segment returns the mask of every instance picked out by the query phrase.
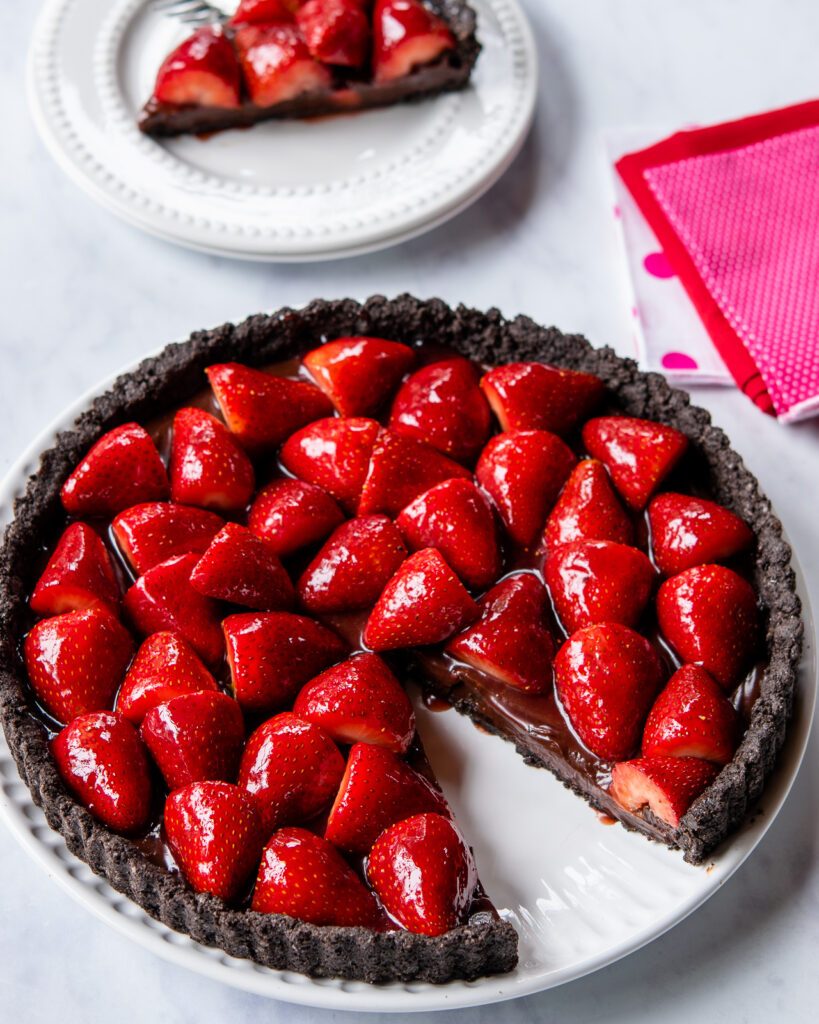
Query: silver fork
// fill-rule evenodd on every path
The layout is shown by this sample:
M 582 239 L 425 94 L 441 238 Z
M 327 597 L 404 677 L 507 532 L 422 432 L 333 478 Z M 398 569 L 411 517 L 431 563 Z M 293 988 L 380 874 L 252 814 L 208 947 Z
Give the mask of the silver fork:
M 221 8 L 202 0 L 151 0 L 151 5 L 157 12 L 190 25 L 205 25 L 210 23 L 223 22 L 229 17 Z

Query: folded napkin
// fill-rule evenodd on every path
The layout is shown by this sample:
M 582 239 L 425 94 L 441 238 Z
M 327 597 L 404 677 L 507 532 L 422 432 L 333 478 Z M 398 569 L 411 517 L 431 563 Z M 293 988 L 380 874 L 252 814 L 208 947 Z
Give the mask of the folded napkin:
M 819 413 L 819 100 L 707 128 L 681 131 L 650 147 L 620 157 L 616 169 L 660 246 L 644 268 L 649 277 L 673 276 L 685 290 L 707 332 L 736 383 L 761 409 L 789 422 Z M 670 358 L 684 363 L 687 352 L 683 345 Z

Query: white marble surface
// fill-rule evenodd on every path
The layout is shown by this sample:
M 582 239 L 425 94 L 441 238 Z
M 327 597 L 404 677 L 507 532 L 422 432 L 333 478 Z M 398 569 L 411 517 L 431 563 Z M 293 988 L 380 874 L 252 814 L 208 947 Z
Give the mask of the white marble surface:
M 7 410 L 0 438 L 0 470 L 79 391 L 158 344 L 184 336 L 192 329 L 311 297 L 408 290 L 531 316 L 630 350 L 617 250 L 610 224 L 599 133 L 612 124 L 678 124 L 716 120 L 815 96 L 819 7 L 810 0 L 664 0 L 525 0 L 538 37 L 542 64 L 541 103 L 534 134 L 511 172 L 476 207 L 430 235 L 388 253 L 320 266 L 270 267 L 203 257 L 142 235 L 94 206 L 60 175 L 37 140 L 25 107 L 23 80 L 24 49 L 37 4 L 4 4 L 0 13 L 0 81 L 6 136 L 0 168 L 0 310 L 0 404 Z M 651 946 L 612 967 L 561 989 L 502 1006 L 450 1015 L 466 1021 L 646 1022 L 815 1020 L 819 937 L 819 735 L 814 735 L 806 762 L 781 817 L 748 863 L 703 909 Z M 169 966 L 106 929 L 27 861 L 10 836 L 0 830 L 0 1020 L 77 1021 L 113 1012 L 120 1024 L 146 1020 L 214 1022 L 224 1020 L 319 1021 L 332 1015 L 250 997 Z M 819 607 L 819 548 L 815 512 L 819 491 L 819 422 L 786 429 L 757 413 L 743 397 L 731 391 L 699 389 L 695 398 L 714 412 L 767 490 L 780 512 L 804 567 L 815 607 Z

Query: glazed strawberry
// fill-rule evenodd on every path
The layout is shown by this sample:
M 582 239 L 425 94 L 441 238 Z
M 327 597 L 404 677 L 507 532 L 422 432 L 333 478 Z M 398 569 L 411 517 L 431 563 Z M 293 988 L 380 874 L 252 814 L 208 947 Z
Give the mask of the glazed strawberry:
M 750 584 L 735 572 L 720 565 L 705 565 L 689 569 L 665 581 L 657 594 L 657 616 L 662 634 L 683 661 L 701 665 L 727 690 L 733 688 L 749 665 L 755 649 L 758 636 L 759 622 L 755 593 Z
M 370 44 L 370 23 L 360 0 L 306 0 L 296 12 L 296 21 L 303 35 L 311 55 L 317 60 L 326 64 L 354 67 L 360 67 L 368 60 Z
M 133 652 L 133 643 L 129 632 L 103 606 L 74 611 L 39 621 L 26 636 L 23 646 L 24 659 L 30 683 L 39 701 L 50 715 L 60 722 L 67 722 L 83 713 L 110 708 Z
M 663 683 L 663 670 L 659 657 L 649 641 L 622 624 L 605 623 L 584 628 L 573 634 L 560 650 L 555 659 L 556 690 L 575 732 L 586 747 L 600 759 L 619 760 L 627 757 L 638 747 L 644 721 Z
M 112 529 L 119 550 L 137 574 L 143 574 L 149 569 L 173 556 L 193 552 L 203 553 L 225 523 L 219 516 L 206 510 L 169 502 L 151 502 L 137 505 L 122 512 L 113 520 Z
M 79 800 L 96 818 L 115 831 L 126 833 L 138 832 L 147 824 L 150 811 L 151 789 L 148 760 L 143 746 L 134 727 L 119 715 L 104 710 L 76 716 L 51 742 L 50 749 L 63 781 Z
M 221 511 L 239 511 L 247 505 L 254 488 L 254 471 L 249 459 L 234 437 L 222 423 L 209 414 L 198 408 L 184 408 L 177 412 L 174 421 L 170 464 L 171 494 L 174 501 L 200 506 Z
M 364 742 L 383 746 L 397 753 L 403 753 L 408 749 L 415 732 L 415 718 L 407 695 L 384 661 L 375 654 L 358 653 L 346 661 L 323 672 L 302 689 L 293 706 L 294 714 L 322 727 L 327 734 L 340 743 Z
M 73 523 L 65 530 L 36 585 L 29 602 L 33 611 L 40 615 L 55 615 L 82 609 L 101 606 L 116 614 L 119 603 L 120 591 L 106 547 L 96 532 L 84 523 Z
M 281 557 L 289 556 L 302 548 L 323 540 L 344 521 L 344 515 L 335 500 L 318 486 L 294 479 L 279 479 L 272 482 L 259 491 L 249 511 L 248 526 L 255 535 L 264 539 L 273 551 Z
M 376 0 L 373 15 L 373 60 L 374 78 L 376 82 L 385 82 L 406 76 L 419 67 L 433 62 L 455 46 L 455 40 L 445 22 L 431 11 L 421 0 Z
M 192 783 L 172 793 L 166 801 L 164 815 L 164 831 L 170 849 L 185 878 L 195 891 L 211 893 L 227 902 L 240 896 L 259 862 L 266 835 L 252 801 L 239 787 L 223 781 L 204 781 Z
M 331 418 L 317 421 L 297 432 L 286 441 L 281 450 L 280 457 L 282 465 L 292 475 L 322 488 L 336 499 L 349 511 L 355 511 L 367 475 L 372 449 L 380 428 L 376 421 L 364 418 L 337 419 Z
M 542 543 L 546 551 L 553 551 L 562 544 L 580 540 L 606 540 L 624 544 L 632 544 L 634 535 L 634 530 L 630 519 L 612 488 L 608 474 L 602 463 L 595 459 L 583 459 L 573 470 L 547 520 Z
M 287 21 L 292 19 L 293 14 L 303 0 L 240 0 L 235 12 L 229 22 L 233 24 L 242 23 L 267 23 L 279 20 Z
M 266 721 L 250 737 L 241 760 L 239 784 L 254 802 L 267 834 L 284 825 L 301 823 L 310 820 L 327 807 L 336 794 L 345 769 L 344 758 L 330 737 L 319 725 L 303 720 L 294 713 L 285 712 Z
M 110 516 L 138 502 L 162 499 L 168 496 L 168 477 L 156 447 L 148 434 L 137 423 L 128 423 L 110 431 L 97 441 L 71 474 L 61 489 L 61 497 L 64 508 L 72 516 Z
M 476 479 L 492 499 L 511 539 L 519 545 L 530 546 L 543 528 L 546 518 L 576 462 L 574 454 L 556 435 L 543 431 L 520 431 L 495 436 L 487 445 L 481 455 L 476 468 Z
M 714 502 L 681 494 L 669 493 L 656 496 L 649 505 L 649 517 L 654 561 L 663 574 L 672 575 L 698 565 L 726 560 L 750 547 L 754 538 L 753 532 L 738 516 Z
M 548 596 L 544 586 L 534 574 L 521 573 L 506 578 L 490 590 L 480 602 L 481 617 L 475 625 L 451 641 L 446 649 L 451 656 L 518 689 L 534 693 L 546 693 L 552 685 L 554 644 L 546 619 Z
M 414 814 L 432 812 L 449 815 L 444 796 L 401 758 L 384 747 L 357 742 L 350 751 L 345 772 L 327 822 L 325 837 L 337 847 L 355 853 L 367 853 L 380 834 L 392 824 Z
M 400 388 L 393 402 L 389 425 L 395 433 L 422 441 L 457 460 L 468 462 L 477 456 L 489 436 L 491 419 L 488 405 L 478 385 L 478 374 L 470 361 L 459 357 L 424 366 L 411 375 Z
M 481 386 L 503 431 L 542 430 L 565 436 L 586 418 L 603 397 L 606 385 L 594 375 L 533 362 L 507 364 L 490 370 L 481 380 Z
M 180 106 L 190 105 L 229 108 L 239 107 L 240 100 L 241 76 L 239 65 L 232 46 L 219 25 L 207 25 L 197 30 L 166 57 L 157 74 L 154 95 L 159 102 Z
M 415 551 L 428 547 L 436 547 L 454 571 L 470 589 L 482 591 L 498 577 L 502 565 L 494 516 L 484 496 L 470 480 L 454 478 L 436 485 L 418 497 L 400 513 L 396 522 L 410 549 Z
M 223 623 L 234 693 L 243 709 L 266 712 L 277 709 L 292 699 L 303 685 L 321 671 L 345 655 L 345 645 L 335 633 L 309 618 L 284 612 L 246 613 L 228 616 Z
M 414 362 L 414 352 L 407 346 L 396 342 L 374 337 L 356 336 L 336 339 L 308 353 L 303 360 L 304 365 L 318 386 L 325 392 L 341 415 L 347 417 L 371 415 L 378 411 Z
M 607 416 L 588 421 L 583 428 L 582 435 L 585 446 L 593 457 L 600 460 L 607 468 L 618 492 L 632 509 L 639 510 L 644 508 L 652 494 L 671 471 L 686 451 L 688 444 L 687 438 L 679 430 L 653 421 L 621 416 Z
M 383 513 L 394 516 L 419 495 L 443 480 L 458 477 L 470 479 L 471 475 L 466 469 L 426 444 L 415 439 L 401 436 L 390 430 L 384 430 L 375 441 L 367 474 L 358 505 L 358 514 Z
M 365 629 L 363 639 L 367 647 L 376 651 L 441 643 L 478 617 L 478 607 L 437 550 L 428 548 L 411 555 L 387 584 L 369 617 Z
M 299 598 L 306 609 L 315 615 L 359 610 L 373 605 L 390 579 L 408 555 L 400 533 L 394 523 L 385 516 L 365 516 L 348 521 L 336 529 L 308 566 L 298 583 Z
M 332 83 L 332 77 L 328 69 L 314 60 L 300 31 L 295 24 L 281 23 L 241 25 L 235 32 L 234 43 L 241 65 L 248 94 L 255 105 L 262 107 L 285 102 L 307 93 L 328 91 Z
M 176 634 L 168 632 L 159 632 L 151 635 L 143 642 L 130 666 L 117 696 L 116 711 L 136 725 L 141 723 L 148 711 L 157 705 L 168 701 L 182 694 L 201 691 L 214 691 L 218 688 L 214 678 L 190 646 Z
M 657 574 L 648 557 L 636 548 L 607 541 L 590 541 L 582 540 L 563 545 L 549 556 L 545 562 L 544 573 L 556 612 L 567 633 L 571 634 L 582 627 L 602 622 L 619 623 L 635 627 L 650 598 Z
M 212 666 L 221 659 L 224 649 L 216 604 L 193 588 L 190 582 L 190 575 L 198 560 L 196 553 L 172 557 L 147 571 L 125 594 L 124 607 L 136 629 L 144 636 L 157 632 L 171 631 L 184 639 L 205 662 Z
M 462 922 L 471 903 L 477 883 L 477 872 L 471 852 L 457 828 L 449 819 L 435 813 L 424 813 L 400 821 L 386 830 L 376 841 L 368 859 L 367 878 L 389 915 L 410 932 L 432 936 L 445 934 Z
M 151 709 L 142 722 L 140 736 L 160 770 L 170 791 L 195 782 L 210 780 L 235 781 L 244 744 L 244 720 L 237 702 L 222 692 L 204 691 L 182 694 Z
M 642 752 L 644 756 L 697 757 L 724 766 L 733 756 L 740 736 L 740 722 L 736 711 L 721 689 L 705 670 L 695 665 L 684 665 L 673 675 L 656 701 L 650 713 L 643 733 Z
M 678 827 L 682 817 L 694 801 L 716 777 L 719 768 L 709 762 L 693 757 L 643 757 L 635 760 L 616 764 L 612 771 L 611 794 L 619 804 L 632 813 L 637 813 L 647 807 L 658 818 L 674 828 Z
M 273 375 L 235 363 L 208 366 L 206 373 L 228 428 L 247 451 L 254 453 L 277 447 L 296 430 L 317 419 L 332 414 L 332 404 L 320 390 L 310 383 Z
M 194 589 L 207 596 L 259 610 L 287 610 L 295 604 L 295 593 L 291 580 L 277 556 L 266 542 L 246 528 L 234 523 L 228 523 L 216 536 L 192 570 L 190 580 Z
M 271 838 L 264 849 L 250 909 L 263 913 L 283 914 L 315 925 L 375 928 L 381 923 L 378 907 L 371 893 L 337 850 L 325 839 L 301 828 L 283 828 Z

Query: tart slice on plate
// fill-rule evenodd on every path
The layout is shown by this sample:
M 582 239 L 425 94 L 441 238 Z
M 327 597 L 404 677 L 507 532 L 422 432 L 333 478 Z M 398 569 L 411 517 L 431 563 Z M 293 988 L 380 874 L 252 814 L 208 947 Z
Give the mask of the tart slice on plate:
M 200 27 L 167 56 L 158 70 L 153 93 L 139 116 L 140 129 L 151 136 L 210 133 L 228 128 L 247 127 L 272 118 L 303 118 L 356 111 L 423 99 L 467 86 L 481 47 L 475 37 L 475 13 L 464 0 L 242 0 L 228 23 Z
M 780 523 L 721 431 L 660 378 L 555 329 L 406 297 L 321 303 L 199 333 L 121 378 L 48 452 L 17 507 L 0 559 L 0 695 L 4 728 L 23 779 L 72 850 L 155 917 L 198 940 L 273 968 L 372 981 L 470 979 L 515 968 L 518 936 L 479 883 L 480 862 L 447 804 L 415 726 L 410 680 L 503 738 L 597 809 L 698 864 L 741 825 L 772 771 L 787 729 L 801 647 L 800 608 Z

